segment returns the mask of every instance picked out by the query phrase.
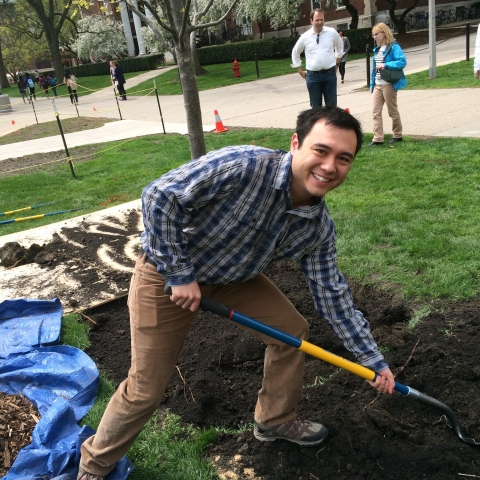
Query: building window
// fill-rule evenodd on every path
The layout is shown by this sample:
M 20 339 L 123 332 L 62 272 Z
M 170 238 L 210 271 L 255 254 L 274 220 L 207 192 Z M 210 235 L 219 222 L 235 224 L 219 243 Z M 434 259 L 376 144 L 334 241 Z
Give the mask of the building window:
M 336 8 L 337 10 L 346 9 L 345 5 L 343 4 L 343 0 L 335 0 L 336 2 Z
M 348 24 L 346 23 L 342 23 L 344 24 L 339 24 L 336 26 L 337 32 L 340 31 L 344 32 L 348 30 Z
M 241 21 L 240 28 L 241 34 L 245 36 L 252 35 L 253 31 L 252 26 L 252 22 L 250 16 L 242 16 Z M 238 25 L 238 21 L 237 19 L 237 23 Z

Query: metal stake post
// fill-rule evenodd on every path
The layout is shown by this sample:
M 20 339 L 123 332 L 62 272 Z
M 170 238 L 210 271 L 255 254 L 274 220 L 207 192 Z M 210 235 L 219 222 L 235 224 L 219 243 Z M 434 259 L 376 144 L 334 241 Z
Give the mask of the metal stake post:
M 76 177 L 73 164 L 70 157 L 63 130 L 60 119 L 59 114 L 56 108 L 55 102 L 52 98 L 52 104 L 57 122 L 63 142 L 68 161 L 73 178 L 76 179 Z
M 256 53 L 254 57 L 255 59 L 256 70 L 257 78 L 260 78 L 259 71 L 258 60 L 258 56 Z
M 37 125 L 39 124 L 34 105 L 34 99 L 32 98 L 30 102 L 32 105 L 33 110 Z
M 162 124 L 163 132 L 165 135 L 166 133 L 166 132 L 163 119 L 160 103 L 155 79 L 153 79 L 154 86 L 156 98 Z
M 470 41 L 470 23 L 467 23 L 466 26 L 466 60 L 468 63 L 469 59 Z
M 120 120 L 123 120 L 121 112 L 119 105 L 119 103 L 117 93 L 115 87 L 113 87 L 115 97 L 120 117 Z

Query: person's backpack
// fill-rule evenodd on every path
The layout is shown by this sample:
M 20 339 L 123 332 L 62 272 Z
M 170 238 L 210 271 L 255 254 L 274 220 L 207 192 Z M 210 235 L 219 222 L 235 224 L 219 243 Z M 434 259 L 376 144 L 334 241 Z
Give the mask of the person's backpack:
M 56 86 L 56 79 L 53 77 L 49 77 L 49 82 L 51 87 Z
M 28 77 L 27 82 L 28 87 L 32 88 L 34 87 L 34 83 L 32 79 L 30 77 L 29 79 Z
M 42 87 L 44 88 L 48 88 L 50 86 L 50 82 L 48 78 L 46 77 L 44 77 L 42 81 Z

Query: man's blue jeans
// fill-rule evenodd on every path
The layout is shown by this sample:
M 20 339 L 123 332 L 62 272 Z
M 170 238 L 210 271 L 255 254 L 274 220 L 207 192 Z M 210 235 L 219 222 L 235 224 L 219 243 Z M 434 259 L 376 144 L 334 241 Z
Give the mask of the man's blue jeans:
M 337 76 L 334 67 L 331 72 L 325 73 L 307 71 L 306 78 L 307 87 L 309 94 L 311 107 L 322 106 L 322 95 L 326 106 L 337 106 Z

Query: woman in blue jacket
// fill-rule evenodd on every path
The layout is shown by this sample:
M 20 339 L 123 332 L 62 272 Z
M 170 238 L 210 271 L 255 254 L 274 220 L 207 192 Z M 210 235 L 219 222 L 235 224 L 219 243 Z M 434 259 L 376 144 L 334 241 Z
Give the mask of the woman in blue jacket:
M 374 136 L 370 146 L 382 145 L 384 141 L 382 112 L 383 106 L 386 103 L 389 115 L 392 120 L 392 126 L 393 136 L 389 143 L 391 144 L 402 141 L 402 125 L 400 116 L 397 105 L 397 91 L 405 87 L 407 83 L 404 75 L 393 84 L 385 81 L 381 78 L 380 71 L 384 69 L 395 70 L 402 70 L 406 65 L 406 58 L 401 48 L 394 39 L 391 31 L 388 26 L 383 23 L 380 23 L 373 26 L 372 33 L 376 46 L 373 51 L 373 56 L 370 88 L 373 95 L 373 130 Z

